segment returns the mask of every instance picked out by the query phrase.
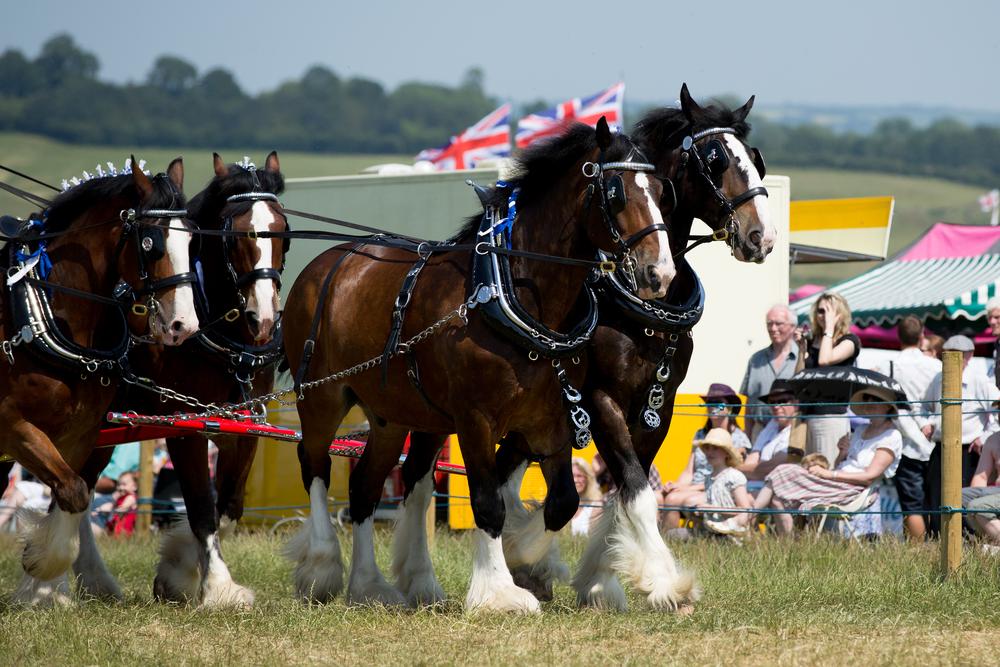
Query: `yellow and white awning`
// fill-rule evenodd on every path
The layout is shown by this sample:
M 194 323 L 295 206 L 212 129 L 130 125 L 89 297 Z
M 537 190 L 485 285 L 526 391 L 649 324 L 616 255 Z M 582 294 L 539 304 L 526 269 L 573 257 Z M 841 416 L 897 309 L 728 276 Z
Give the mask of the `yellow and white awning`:
M 894 205 L 894 197 L 877 197 L 792 201 L 790 205 L 790 263 L 809 263 L 843 261 L 876 261 L 886 258 Z

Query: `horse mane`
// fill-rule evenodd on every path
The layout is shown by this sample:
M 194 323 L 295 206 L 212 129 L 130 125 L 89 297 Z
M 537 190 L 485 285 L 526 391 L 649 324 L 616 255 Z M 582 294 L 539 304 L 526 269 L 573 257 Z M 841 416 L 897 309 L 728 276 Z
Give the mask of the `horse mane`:
M 281 195 L 286 187 L 281 173 L 259 169 L 255 170 L 259 186 L 254 183 L 253 173 L 235 164 L 229 164 L 226 176 L 214 176 L 202 192 L 191 199 L 188 206 L 189 218 L 203 224 L 220 217 L 222 212 L 227 206 L 226 199 L 233 195 L 255 191 Z M 240 215 L 250 208 L 254 202 L 247 201 L 230 204 L 231 216 Z
M 734 110 L 730 110 L 718 101 L 696 110 L 692 125 L 680 108 L 658 108 L 647 113 L 636 125 L 633 130 L 633 135 L 637 142 L 653 154 L 665 150 L 671 150 L 679 146 L 686 135 L 714 127 L 732 127 L 740 140 L 745 140 L 751 129 L 750 124 L 738 118 Z
M 522 209 L 530 207 L 543 199 L 574 165 L 586 155 L 598 148 L 595 128 L 581 123 L 571 123 L 563 133 L 533 143 L 515 156 L 511 175 L 505 180 L 520 188 L 517 205 Z M 612 132 L 612 142 L 603 155 L 606 162 L 624 160 L 636 146 L 625 134 Z M 506 211 L 510 188 L 489 187 L 488 205 L 502 211 Z M 466 242 L 476 236 L 482 217 L 482 213 L 468 218 L 455 238 Z
M 91 208 L 110 198 L 125 197 L 137 202 L 139 196 L 130 173 L 90 179 L 59 194 L 45 211 L 45 232 L 56 232 L 64 230 L 75 220 Z M 185 202 L 183 194 L 177 191 L 166 174 L 161 173 L 150 179 L 154 190 L 146 205 L 150 208 L 176 209 L 184 206 Z

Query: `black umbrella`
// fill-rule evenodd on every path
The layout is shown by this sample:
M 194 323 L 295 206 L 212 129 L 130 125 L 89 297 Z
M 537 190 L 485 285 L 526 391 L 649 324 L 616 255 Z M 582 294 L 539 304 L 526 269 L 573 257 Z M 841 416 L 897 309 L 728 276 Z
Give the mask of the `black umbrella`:
M 879 390 L 878 394 L 887 394 L 892 402 L 904 404 L 900 407 L 909 407 L 907 397 L 904 390 L 896 379 L 877 372 L 863 368 L 840 366 L 829 366 L 802 370 L 787 380 L 801 402 L 848 402 L 854 393 L 867 388 Z

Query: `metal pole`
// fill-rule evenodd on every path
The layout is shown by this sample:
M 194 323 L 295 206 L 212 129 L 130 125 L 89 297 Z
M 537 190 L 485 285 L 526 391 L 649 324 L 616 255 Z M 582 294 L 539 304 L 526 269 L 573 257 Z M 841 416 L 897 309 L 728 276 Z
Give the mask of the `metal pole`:
M 962 387 L 963 353 L 958 351 L 944 351 L 943 357 L 942 401 L 941 502 L 943 507 L 956 508 L 961 507 L 962 461 L 961 441 L 962 423 Z M 962 515 L 958 513 L 941 514 L 941 573 L 944 578 L 956 571 L 960 564 L 962 555 Z
M 142 440 L 140 446 L 138 497 L 143 500 L 139 503 L 136 527 L 138 534 L 148 534 L 152 521 L 151 513 L 153 506 L 152 502 L 153 488 L 153 460 L 156 441 L 152 440 Z

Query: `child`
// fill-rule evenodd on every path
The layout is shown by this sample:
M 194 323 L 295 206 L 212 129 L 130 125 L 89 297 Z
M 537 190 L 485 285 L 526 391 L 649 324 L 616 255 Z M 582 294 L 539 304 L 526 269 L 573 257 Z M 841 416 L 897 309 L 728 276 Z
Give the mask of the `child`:
M 134 531 L 137 515 L 137 475 L 132 472 L 125 472 L 120 475 L 117 481 L 117 488 L 113 495 L 114 501 L 114 509 L 107 523 L 107 531 L 115 536 L 124 535 L 131 535 Z
M 743 461 L 734 444 L 731 435 L 726 429 L 714 428 L 709 431 L 704 438 L 697 442 L 712 468 L 711 476 L 705 482 L 706 504 L 697 506 L 701 509 L 723 510 L 730 509 L 751 509 L 753 502 L 746 488 L 747 478 L 737 468 Z M 705 516 L 715 522 L 737 514 L 733 512 L 718 511 Z M 707 526 L 711 525 L 711 521 L 702 523 Z
M 830 463 L 826 456 L 818 452 L 816 453 L 812 453 L 804 456 L 800 462 L 800 466 L 808 470 L 810 467 L 815 466 L 828 470 L 831 468 Z

